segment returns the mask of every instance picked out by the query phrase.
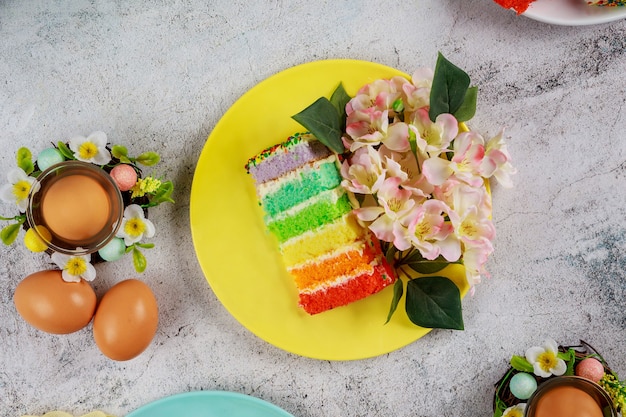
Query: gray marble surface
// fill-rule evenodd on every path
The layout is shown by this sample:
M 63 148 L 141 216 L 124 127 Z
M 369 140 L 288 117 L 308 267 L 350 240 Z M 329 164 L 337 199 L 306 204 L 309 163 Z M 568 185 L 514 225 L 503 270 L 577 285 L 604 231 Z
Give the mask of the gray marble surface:
M 626 375 L 625 245 L 626 104 L 626 21 L 583 27 L 552 26 L 518 16 L 486 0 L 431 0 L 396 2 L 275 0 L 261 1 L 42 1 L 2 0 L 0 4 L 0 170 L 3 184 L 20 145 L 39 151 L 50 143 L 99 129 L 136 152 L 151 149 L 161 152 L 160 174 L 175 181 L 175 205 L 163 205 L 150 214 L 158 229 L 153 240 L 158 249 L 146 253 L 150 265 L 141 278 L 151 286 L 159 300 L 161 322 L 153 343 L 142 355 L 128 362 L 113 362 L 99 353 L 89 328 L 61 337 L 34 330 L 17 315 L 12 300 L 14 288 L 27 274 L 50 267 L 45 256 L 31 253 L 18 244 L 0 247 L 0 416 L 40 414 L 57 408 L 78 415 L 97 408 L 121 416 L 160 397 L 196 390 L 223 390 L 248 394 L 271 402 L 296 416 L 486 416 L 492 413 L 493 385 L 506 369 L 508 358 L 549 337 L 568 345 L 582 338 L 600 350 L 615 370 Z M 434 66 L 437 50 L 466 70 L 480 89 L 477 115 L 471 123 L 493 134 L 504 125 L 517 173 L 512 191 L 494 186 L 495 252 L 489 262 L 490 276 L 464 302 L 465 331 L 436 331 L 399 350 L 370 359 L 340 362 L 314 360 L 282 351 L 249 332 L 224 309 L 208 285 L 196 259 L 189 227 L 189 196 L 197 158 L 215 124 L 236 99 L 260 81 L 294 65 L 327 58 L 351 58 L 382 63 L 410 73 L 419 66 Z M 129 259 L 98 266 L 95 290 L 99 295 L 116 282 L 136 275 Z M 8 215 L 9 206 L 3 203 L 0 214 Z

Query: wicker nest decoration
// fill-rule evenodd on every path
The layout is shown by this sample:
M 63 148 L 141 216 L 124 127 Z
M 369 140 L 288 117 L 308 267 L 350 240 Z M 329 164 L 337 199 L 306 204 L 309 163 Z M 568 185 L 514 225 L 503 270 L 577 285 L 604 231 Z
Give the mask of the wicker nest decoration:
M 579 363 L 588 358 L 594 358 L 602 365 L 604 373 L 597 383 L 604 389 L 611 398 L 615 408 L 622 416 L 622 410 L 626 409 L 626 381 L 620 381 L 617 374 L 611 369 L 600 353 L 587 342 L 580 340 L 579 345 L 564 346 L 558 345 L 558 357 L 564 361 L 567 367 L 564 375 L 580 375 Z M 558 378 L 562 375 L 552 375 L 548 377 L 542 377 L 535 374 L 528 368 L 529 362 L 522 356 L 513 355 L 510 362 L 510 366 L 501 379 L 496 382 L 494 388 L 494 399 L 493 403 L 494 417 L 504 417 L 518 415 L 506 411 L 519 404 L 526 403 L 526 399 L 517 398 L 511 391 L 510 386 L 511 379 L 518 373 L 528 373 L 534 377 L 538 387 L 550 379 Z

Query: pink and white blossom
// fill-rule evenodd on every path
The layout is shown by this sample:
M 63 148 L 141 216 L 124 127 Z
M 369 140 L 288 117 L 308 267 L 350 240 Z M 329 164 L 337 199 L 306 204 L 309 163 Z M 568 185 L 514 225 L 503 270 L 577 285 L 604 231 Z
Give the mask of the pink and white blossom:
M 430 182 L 436 185 L 440 185 L 453 175 L 458 179 L 474 187 L 479 187 L 483 184 L 484 180 L 481 174 L 481 168 L 485 154 L 484 141 L 482 136 L 474 132 L 462 132 L 454 139 L 453 150 L 453 156 L 450 161 L 444 158 L 430 158 L 424 162 L 424 173 Z
M 389 124 L 387 110 L 379 110 L 373 107 L 361 110 L 355 111 L 347 118 L 346 132 L 351 140 L 350 147 L 350 151 L 353 152 L 362 147 L 367 146 L 376 146 L 380 144 L 387 135 L 387 131 Z
M 349 191 L 360 194 L 373 194 L 377 192 L 385 178 L 385 170 L 382 165 L 381 156 L 374 148 L 369 146 L 357 149 L 351 157 L 343 162 L 341 168 L 342 182 L 342 186 Z
M 430 68 L 421 68 L 414 72 L 411 83 L 406 83 L 402 84 L 402 88 L 405 98 L 406 105 L 405 111 L 411 113 L 420 108 L 428 107 L 430 103 L 430 91 L 434 74 L 433 70 Z
M 412 193 L 408 190 L 404 189 L 400 186 L 402 180 L 398 177 L 386 178 L 381 186 L 377 195 L 377 201 L 378 205 L 371 207 L 364 207 L 354 210 L 355 214 L 361 221 L 370 222 L 369 227 L 378 239 L 388 242 L 394 242 L 396 238 L 396 233 L 394 233 L 394 226 L 402 228 L 402 221 L 416 203 L 411 197 Z
M 435 122 L 431 122 L 427 109 L 421 108 L 416 110 L 411 121 L 410 127 L 416 135 L 417 147 L 421 152 L 426 153 L 431 157 L 437 156 L 446 150 L 452 141 L 458 134 L 458 122 L 451 114 L 441 114 L 436 118 Z
M 483 177 L 488 178 L 495 177 L 498 182 L 503 186 L 510 189 L 513 185 L 511 179 L 511 175 L 515 174 L 516 170 L 510 162 L 511 158 L 508 152 L 503 136 L 504 131 L 502 129 L 499 133 L 488 141 L 485 146 L 485 154 L 480 167 L 480 172 Z
M 404 242 L 406 249 L 397 248 L 404 251 L 412 246 L 418 249 L 424 258 L 432 261 L 441 255 L 447 260 L 451 262 L 457 261 L 461 255 L 461 246 L 459 241 L 455 238 L 453 227 L 446 219 L 451 210 L 446 204 L 441 201 L 435 199 L 431 199 L 414 208 L 405 219 L 407 226 L 407 234 L 408 242 Z

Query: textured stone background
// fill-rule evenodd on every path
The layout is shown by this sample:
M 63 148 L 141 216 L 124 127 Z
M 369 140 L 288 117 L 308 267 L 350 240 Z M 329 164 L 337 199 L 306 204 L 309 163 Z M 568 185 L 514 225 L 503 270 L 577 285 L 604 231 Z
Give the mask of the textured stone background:
M 227 390 L 252 395 L 274 403 L 296 416 L 485 416 L 491 414 L 493 385 L 506 369 L 509 356 L 550 337 L 566 345 L 582 338 L 599 349 L 616 370 L 626 376 L 625 246 L 626 112 L 626 21 L 583 27 L 552 26 L 519 17 L 487 0 L 430 0 L 384 3 L 366 0 L 269 1 L 37 1 L 5 0 L 0 2 L 0 172 L 3 183 L 20 145 L 39 151 L 49 143 L 99 129 L 136 152 L 154 148 L 161 153 L 160 173 L 176 182 L 175 205 L 164 205 L 150 214 L 159 229 L 154 239 L 159 252 L 147 252 L 149 268 L 142 278 L 153 287 L 161 306 L 161 325 L 152 346 L 136 360 L 119 363 L 104 358 L 95 347 L 89 328 L 67 336 L 53 336 L 32 329 L 15 314 L 12 292 L 22 277 L 48 267 L 47 260 L 16 245 L 0 248 L 0 415 L 11 416 L 60 409 L 79 414 L 97 408 L 121 416 L 156 398 L 193 390 Z M 189 195 L 197 157 L 216 122 L 238 97 L 263 79 L 294 65 L 325 58 L 351 58 L 378 62 L 409 72 L 423 65 L 434 66 L 437 50 L 466 70 L 480 89 L 478 113 L 470 125 L 489 135 L 505 125 L 518 174 L 513 191 L 494 187 L 494 218 L 497 228 L 496 251 L 488 266 L 493 276 L 463 301 L 466 331 L 435 331 L 405 348 L 372 359 L 344 362 L 319 361 L 289 354 L 254 336 L 228 314 L 206 283 L 195 256 L 189 230 Z M 129 260 L 99 266 L 95 285 L 98 295 L 119 280 L 135 275 Z

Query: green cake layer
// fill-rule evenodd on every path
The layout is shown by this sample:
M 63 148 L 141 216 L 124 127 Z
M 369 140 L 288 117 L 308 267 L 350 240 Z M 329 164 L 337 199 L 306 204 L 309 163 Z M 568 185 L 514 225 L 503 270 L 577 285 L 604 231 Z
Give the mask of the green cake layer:
M 334 162 L 319 163 L 319 166 L 308 166 L 304 168 L 299 172 L 294 172 L 293 178 L 289 178 L 285 180 L 276 180 L 269 184 L 264 184 L 259 190 L 262 195 L 261 200 L 262 206 L 267 215 L 271 218 L 284 211 L 299 204 L 324 191 L 330 190 L 340 185 L 341 181 L 341 177 Z
M 280 243 L 326 224 L 331 223 L 345 214 L 351 211 L 352 207 L 346 194 L 342 192 L 339 198 L 336 198 L 336 193 L 333 191 L 323 193 L 313 198 L 308 200 L 306 204 L 301 207 L 295 207 L 296 211 L 292 209 L 287 212 L 283 212 L 279 218 L 268 222 L 267 226 L 270 232 L 274 234 Z

